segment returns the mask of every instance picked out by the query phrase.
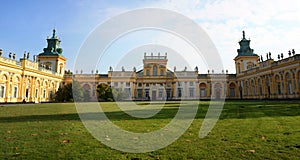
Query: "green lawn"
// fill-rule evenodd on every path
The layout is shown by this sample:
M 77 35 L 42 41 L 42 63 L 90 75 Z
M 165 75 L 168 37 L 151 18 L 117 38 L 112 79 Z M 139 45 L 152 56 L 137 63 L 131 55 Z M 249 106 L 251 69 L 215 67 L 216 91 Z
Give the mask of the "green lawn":
M 112 149 L 102 144 L 90 135 L 81 122 L 75 108 L 74 104 L 70 103 L 62 104 L 41 104 L 18 106 L 0 106 L 0 159 L 300 159 L 300 102 L 234 102 L 228 101 L 225 105 L 220 118 L 216 125 L 209 135 L 202 139 L 198 138 L 199 130 L 208 108 L 209 102 L 199 102 L 200 106 L 196 118 L 188 130 L 177 140 L 166 148 L 152 152 L 140 154 L 126 153 Z M 177 112 L 178 105 L 176 101 L 168 104 L 160 112 L 153 117 L 145 119 L 134 118 L 120 111 L 114 103 L 109 102 L 102 105 L 108 116 L 113 122 L 122 128 L 129 131 L 140 132 L 148 132 L 156 130 L 168 124 Z M 147 104 L 139 102 L 140 105 L 147 105 Z

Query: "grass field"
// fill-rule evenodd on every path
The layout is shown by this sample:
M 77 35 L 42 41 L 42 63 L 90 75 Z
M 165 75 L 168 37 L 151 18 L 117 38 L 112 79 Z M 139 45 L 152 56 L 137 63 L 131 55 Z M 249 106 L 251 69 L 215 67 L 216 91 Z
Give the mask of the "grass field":
M 216 125 L 209 135 L 202 139 L 198 138 L 198 134 L 199 130 L 208 108 L 209 102 L 199 102 L 200 106 L 196 117 L 188 130 L 177 140 L 166 148 L 152 152 L 140 154 L 126 153 L 112 149 L 102 144 L 90 135 L 81 122 L 73 103 L 57 104 L 41 104 L 18 106 L 0 106 L 0 159 L 300 159 L 300 102 L 254 102 L 228 101 L 225 105 L 220 118 Z M 114 103 L 110 102 L 101 104 L 108 116 L 113 122 L 122 128 L 129 131 L 140 132 L 147 132 L 156 130 L 168 124 L 177 112 L 178 104 L 174 103 L 166 104 L 162 110 L 153 117 L 144 119 L 134 118 L 119 110 Z

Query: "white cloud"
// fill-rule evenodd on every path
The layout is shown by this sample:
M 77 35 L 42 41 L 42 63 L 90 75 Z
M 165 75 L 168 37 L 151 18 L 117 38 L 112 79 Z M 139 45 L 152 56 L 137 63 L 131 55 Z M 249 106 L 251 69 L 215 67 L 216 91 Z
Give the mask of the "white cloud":
M 286 1 L 279 0 L 267 1 L 250 0 L 250 1 L 229 0 L 219 1 L 204 1 L 196 0 L 188 1 L 180 0 L 176 1 L 162 1 L 152 4 L 152 6 L 173 10 L 183 14 L 198 22 L 207 32 L 215 43 L 224 62 L 224 66 L 229 67 L 231 72 L 235 72 L 233 59 L 236 55 L 236 49 L 239 47 L 237 42 L 239 41 L 242 35 L 240 31 L 245 30 L 247 37 L 251 37 L 252 42 L 251 46 L 255 50 L 257 54 L 265 55 L 269 51 L 276 55 L 281 52 L 287 53 L 289 49 L 295 48 L 297 53 L 300 51 L 298 47 L 300 26 L 300 9 L 299 1 L 290 0 Z
M 108 18 L 128 10 L 136 8 L 149 7 L 154 7 L 172 10 L 180 13 L 196 21 L 208 34 L 216 46 L 224 62 L 224 65 L 226 69 L 228 68 L 230 72 L 235 72 L 233 59 L 237 54 L 236 49 L 238 49 L 238 42 L 242 36 L 242 30 L 246 30 L 246 38 L 251 37 L 251 46 L 254 50 L 256 54 L 261 54 L 264 56 L 266 52 L 272 52 L 274 56 L 282 52 L 286 53 L 290 49 L 295 48 L 296 52 L 300 52 L 298 45 L 300 34 L 300 9 L 300 1 L 288 0 L 273 0 L 271 1 L 255 0 L 242 1 L 238 0 L 218 0 L 214 1 L 206 0 L 164 0 L 160 1 L 154 1 L 145 2 L 144 4 L 140 3 L 134 7 L 130 6 L 114 6 L 107 8 L 98 10 L 97 14 Z

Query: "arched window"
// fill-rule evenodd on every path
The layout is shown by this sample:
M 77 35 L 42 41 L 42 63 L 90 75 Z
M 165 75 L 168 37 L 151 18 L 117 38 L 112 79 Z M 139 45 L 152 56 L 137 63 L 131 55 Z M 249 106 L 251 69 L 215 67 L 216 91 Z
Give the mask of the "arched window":
M 164 74 L 164 70 L 162 68 L 160 71 L 160 76 L 163 76 Z
M 16 76 L 14 79 L 14 87 L 13 94 L 13 98 L 17 98 L 18 96 L 18 90 L 19 86 L 18 88 L 20 81 L 19 77 Z
M 26 88 L 25 93 L 25 97 L 28 98 L 29 98 L 29 93 L 30 95 L 29 90 L 29 88 Z
M 288 94 L 292 94 L 293 93 L 292 86 L 292 81 L 290 73 L 287 73 L 286 76 L 286 82 L 287 92 Z
M 40 81 L 38 80 L 37 79 L 36 84 L 35 96 L 36 98 L 41 97 L 39 95 Z
M 0 98 L 4 98 L 5 96 L 5 86 L 2 84 L 0 87 Z
M 153 76 L 157 76 L 157 66 L 153 66 Z
M 271 95 L 271 91 L 270 84 L 271 86 L 270 82 L 271 83 L 269 78 L 267 76 L 266 81 L 265 85 L 266 83 L 265 88 L 265 95 L 266 93 L 269 97 Z
M 39 93 L 37 92 L 39 92 L 38 88 L 36 88 L 35 95 L 36 98 L 38 98 Z
M 279 94 L 280 96 L 281 92 L 281 84 L 279 75 L 276 75 L 275 80 L 276 80 L 276 84 L 277 94 Z
M 4 98 L 6 95 L 5 96 L 6 88 L 7 79 L 6 75 L 3 75 L 2 78 L 2 82 L 0 81 L 1 82 L 0 85 L 0 98 Z
M 42 93 L 44 95 L 41 97 L 46 98 L 47 98 L 48 82 L 46 81 L 44 81 L 43 86 L 44 84 L 44 89 Z
M 30 93 L 31 83 L 29 79 L 28 78 L 27 85 L 25 91 L 25 96 L 26 98 L 30 98 Z
M 16 85 L 15 84 L 14 89 L 13 98 L 17 98 L 18 92 L 18 86 Z
M 43 98 L 46 98 L 46 89 L 44 89 L 43 94 Z

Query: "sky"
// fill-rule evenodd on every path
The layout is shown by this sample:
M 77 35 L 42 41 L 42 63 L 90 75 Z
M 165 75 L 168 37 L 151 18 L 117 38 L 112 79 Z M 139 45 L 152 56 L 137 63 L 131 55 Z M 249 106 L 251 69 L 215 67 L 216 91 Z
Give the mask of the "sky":
M 242 31 L 246 31 L 246 38 L 251 38 L 251 47 L 257 55 L 263 55 L 264 59 L 267 52 L 271 52 L 274 59 L 277 60 L 277 54 L 284 53 L 286 58 L 288 50 L 295 49 L 296 53 L 300 53 L 300 1 L 290 0 L 274 0 L 270 1 L 262 0 L 248 0 L 246 1 L 234 0 L 144 0 L 119 1 L 113 0 L 53 0 L 49 1 L 33 0 L 22 1 L 14 0 L 0 0 L 1 5 L 0 16 L 0 48 L 4 51 L 3 56 L 8 56 L 9 52 L 16 53 L 18 58 L 22 57 L 25 50 L 33 55 L 41 53 L 46 46 L 46 37 L 52 35 L 53 28 L 56 28 L 56 34 L 60 37 L 63 50 L 63 54 L 67 59 L 67 68 L 73 72 L 77 55 L 85 41 L 94 30 L 113 17 L 125 12 L 137 9 L 146 8 L 156 8 L 167 9 L 183 15 L 189 18 L 198 24 L 208 35 L 216 47 L 223 63 L 224 69 L 229 70 L 229 73 L 235 73 L 234 59 L 237 54 L 236 50 L 239 48 L 238 42 L 242 37 Z M 140 47 L 147 44 L 165 44 L 165 42 L 173 42 L 178 40 L 171 41 L 173 35 L 168 35 L 164 33 L 157 33 L 154 31 L 146 31 L 143 33 L 133 33 L 133 35 L 128 35 L 127 39 L 118 39 L 114 45 L 114 49 L 110 49 L 97 66 L 100 72 L 106 73 L 110 65 L 115 66 L 117 71 L 121 67 L 119 61 L 123 57 L 131 51 L 139 51 L 138 58 L 134 64 L 139 70 L 142 66 L 142 58 L 144 53 Z M 199 73 L 207 73 L 208 68 L 204 64 L 203 60 L 196 60 L 193 56 L 173 48 L 173 44 L 170 48 L 182 55 L 188 57 L 187 60 L 191 67 L 199 66 Z M 169 63 L 168 68 L 173 69 L 173 66 L 178 66 L 177 69 L 184 69 L 183 65 L 172 58 L 172 53 L 168 54 Z M 153 51 L 155 55 L 159 52 L 164 53 L 163 47 Z M 83 66 L 83 72 L 90 73 L 90 69 Z M 126 69 L 130 70 L 133 66 L 131 63 Z M 113 56 L 108 52 L 115 53 Z M 148 47 L 146 51 L 151 52 Z M 222 72 L 218 70 L 215 72 Z

